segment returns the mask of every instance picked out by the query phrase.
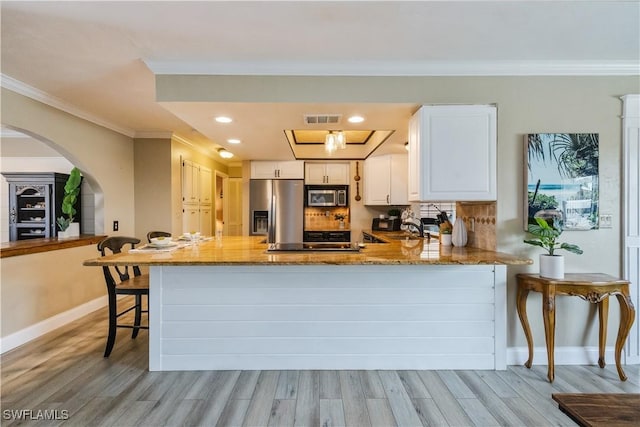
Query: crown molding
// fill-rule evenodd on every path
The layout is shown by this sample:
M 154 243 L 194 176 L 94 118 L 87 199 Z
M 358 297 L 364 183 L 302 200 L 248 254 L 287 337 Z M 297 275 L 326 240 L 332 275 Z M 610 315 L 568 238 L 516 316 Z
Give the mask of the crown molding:
M 155 75 L 263 75 L 304 76 L 613 76 L 640 75 L 640 61 L 460 61 L 377 61 L 337 62 L 315 61 L 219 62 L 179 62 L 144 60 L 147 66 Z
M 65 112 L 77 117 L 88 121 L 116 132 L 127 136 L 133 138 L 135 134 L 134 130 L 122 127 L 95 116 L 67 102 L 18 80 L 4 74 L 0 74 L 0 86 Z
M 136 131 L 134 137 L 134 138 L 139 139 L 170 139 L 174 136 L 173 132 L 169 131 Z

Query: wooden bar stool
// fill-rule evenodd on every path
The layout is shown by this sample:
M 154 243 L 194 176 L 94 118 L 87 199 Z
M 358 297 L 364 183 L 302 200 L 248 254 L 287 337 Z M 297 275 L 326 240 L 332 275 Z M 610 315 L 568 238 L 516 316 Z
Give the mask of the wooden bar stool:
M 143 310 L 142 303 L 142 296 L 146 294 L 148 307 L 149 279 L 148 274 L 142 274 L 138 266 L 132 266 L 133 276 L 129 275 L 129 266 L 119 267 L 102 266 L 108 292 L 109 328 L 104 357 L 109 357 L 115 342 L 117 328 L 127 328 L 132 329 L 132 339 L 136 338 L 140 329 L 148 329 L 148 326 L 141 326 L 141 313 L 148 313 L 148 310 Z M 127 244 L 132 248 L 141 241 L 137 238 L 117 236 L 107 238 L 98 243 L 97 247 L 102 256 L 109 255 L 108 251 L 114 254 L 120 253 Z M 118 313 L 117 300 L 117 295 L 135 295 L 135 304 L 123 311 Z M 118 318 L 135 309 L 133 325 L 117 324 Z M 112 270 L 116 273 L 117 281 Z

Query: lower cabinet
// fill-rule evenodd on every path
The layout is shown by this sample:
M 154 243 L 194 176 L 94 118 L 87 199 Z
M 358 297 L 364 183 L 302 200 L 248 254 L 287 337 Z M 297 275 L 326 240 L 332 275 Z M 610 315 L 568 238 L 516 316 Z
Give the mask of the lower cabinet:
M 183 205 L 183 232 L 195 232 L 199 231 L 203 236 L 212 236 L 212 207 L 205 205 L 201 206 Z
M 350 231 L 304 231 L 303 236 L 304 242 L 351 242 L 351 235 Z
M 198 206 L 187 206 L 183 206 L 183 232 L 192 232 L 199 231 L 200 226 L 199 211 Z

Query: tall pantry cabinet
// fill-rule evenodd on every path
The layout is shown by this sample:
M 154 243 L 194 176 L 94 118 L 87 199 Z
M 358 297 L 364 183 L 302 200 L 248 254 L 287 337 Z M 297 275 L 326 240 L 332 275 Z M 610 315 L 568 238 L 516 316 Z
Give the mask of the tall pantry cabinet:
M 205 235 L 211 235 L 212 231 L 212 171 L 203 166 L 188 160 L 182 160 L 182 192 L 183 214 L 183 232 L 193 232 L 198 231 Z
M 17 173 L 2 173 L 9 184 L 9 240 L 12 241 L 39 238 L 49 238 L 57 236 L 56 218 L 64 215 L 62 211 L 62 201 L 64 197 L 64 187 L 70 175 L 52 172 L 38 173 Z M 81 222 L 81 204 L 79 196 L 75 206 L 76 212 L 74 222 Z

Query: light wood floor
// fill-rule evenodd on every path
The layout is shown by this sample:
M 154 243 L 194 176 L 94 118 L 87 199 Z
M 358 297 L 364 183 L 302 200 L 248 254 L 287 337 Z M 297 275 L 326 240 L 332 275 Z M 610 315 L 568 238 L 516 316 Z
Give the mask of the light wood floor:
M 148 333 L 144 330 L 136 340 L 131 340 L 128 331 L 120 330 L 110 359 L 103 359 L 107 321 L 105 308 L 1 356 L 1 375 L 2 425 L 151 426 L 170 425 L 237 426 L 418 426 L 422 425 L 481 426 L 505 425 L 522 426 L 575 425 L 550 398 L 553 392 L 587 392 L 640 393 L 640 366 L 625 366 L 628 382 L 620 382 L 613 364 L 603 369 L 593 366 L 556 366 L 556 380 L 552 385 L 546 381 L 546 366 L 536 365 L 531 370 L 515 365 L 504 371 L 228 371 L 148 372 Z M 49 410 L 48 414 L 67 419 L 28 421 L 12 419 L 10 410 L 31 410 L 30 418 L 45 417 L 37 410 Z

